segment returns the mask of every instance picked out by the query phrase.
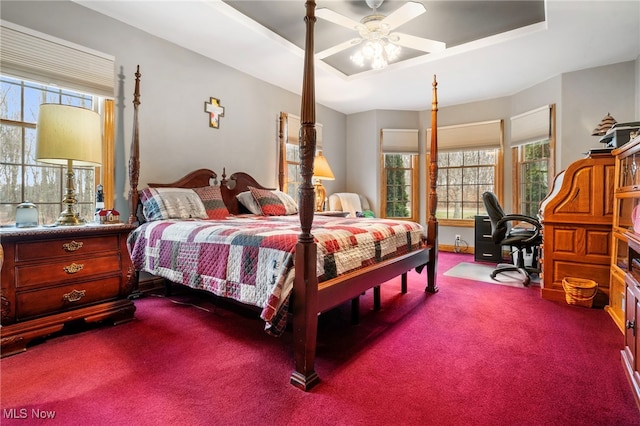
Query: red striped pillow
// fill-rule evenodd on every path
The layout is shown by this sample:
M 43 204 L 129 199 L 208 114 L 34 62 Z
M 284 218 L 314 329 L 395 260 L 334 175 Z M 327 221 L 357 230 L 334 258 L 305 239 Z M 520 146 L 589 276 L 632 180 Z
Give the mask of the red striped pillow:
M 277 216 L 286 215 L 286 206 L 278 196 L 273 192 L 269 190 L 260 189 L 249 186 L 249 189 L 254 198 L 260 206 L 263 215 L 272 216 Z
M 202 200 L 208 217 L 208 219 L 225 219 L 230 214 L 223 200 L 219 186 L 206 186 L 208 187 L 194 188 L 194 190 Z

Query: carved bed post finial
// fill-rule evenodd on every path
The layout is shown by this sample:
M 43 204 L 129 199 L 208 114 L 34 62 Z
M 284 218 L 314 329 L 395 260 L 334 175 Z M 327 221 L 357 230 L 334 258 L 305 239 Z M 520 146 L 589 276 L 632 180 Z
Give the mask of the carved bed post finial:
M 436 217 L 437 205 L 437 185 L 438 163 L 437 134 L 437 114 L 438 110 L 437 87 L 436 75 L 434 75 L 432 86 L 432 103 L 431 126 L 430 163 L 429 169 L 430 179 L 429 199 L 428 203 L 429 207 L 429 215 L 427 223 L 427 242 L 432 247 L 429 254 L 429 261 L 430 265 L 427 269 L 428 277 L 428 284 L 426 291 L 433 293 L 439 291 L 436 282 L 438 239 L 438 222 Z
M 431 117 L 432 115 L 431 131 L 430 154 L 430 169 L 429 167 L 430 177 L 429 210 L 429 220 L 436 220 L 437 198 L 437 194 L 436 190 L 437 186 L 437 173 L 438 169 L 437 148 L 437 113 L 438 109 L 437 90 L 437 85 L 436 76 L 434 75 L 432 86 L 433 86 L 432 93 L 432 110 Z
M 133 129 L 133 134 L 130 152 L 129 167 L 130 191 L 129 190 L 130 210 L 130 215 L 128 221 L 129 224 L 134 224 L 138 222 L 136 214 L 138 205 L 139 197 L 137 186 L 138 184 L 140 164 L 139 155 L 138 107 L 140 104 L 140 90 L 139 86 L 141 74 L 139 73 L 139 64 L 136 69 L 135 78 L 136 76 L 133 104 L 134 104 Z
M 220 186 L 226 186 L 228 182 L 227 179 L 226 172 L 226 168 L 224 167 L 223 166 L 222 179 L 220 182 Z
M 286 192 L 285 186 L 286 154 L 286 149 L 287 137 L 288 133 L 284 127 L 288 120 L 288 114 L 284 112 L 281 112 L 279 118 L 279 123 L 278 130 L 279 134 L 278 137 L 279 144 L 278 145 L 279 149 L 279 153 L 278 180 L 279 189 Z

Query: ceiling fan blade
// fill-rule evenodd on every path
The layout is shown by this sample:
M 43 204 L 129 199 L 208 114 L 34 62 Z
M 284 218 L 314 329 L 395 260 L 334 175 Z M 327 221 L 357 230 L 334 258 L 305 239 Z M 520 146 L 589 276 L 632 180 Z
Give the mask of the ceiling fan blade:
M 390 38 L 392 39 L 395 44 L 413 49 L 431 53 L 441 51 L 446 49 L 446 43 L 437 41 L 396 32 L 397 33 L 390 34 Z
M 363 40 L 359 38 L 355 38 L 339 44 L 332 47 L 324 50 L 315 54 L 316 59 L 323 59 L 333 55 L 342 51 L 358 44 Z
M 361 23 L 338 13 L 326 8 L 321 8 L 316 10 L 315 14 L 316 16 L 325 20 L 347 28 L 353 30 L 357 30 L 358 27 L 362 25 Z
M 402 6 L 383 19 L 381 23 L 389 25 L 389 30 L 392 30 L 397 27 L 409 21 L 426 12 L 426 8 L 422 3 L 412 2 L 407 2 Z

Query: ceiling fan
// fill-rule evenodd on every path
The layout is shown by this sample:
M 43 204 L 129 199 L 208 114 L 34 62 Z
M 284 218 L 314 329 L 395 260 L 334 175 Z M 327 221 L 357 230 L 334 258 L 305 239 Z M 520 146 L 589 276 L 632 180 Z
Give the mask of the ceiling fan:
M 366 0 L 367 5 L 373 9 L 373 13 L 364 17 L 359 22 L 326 8 L 321 8 L 316 11 L 316 16 L 325 20 L 359 32 L 359 37 L 349 40 L 317 53 L 316 57 L 321 60 L 358 44 L 364 43 L 363 48 L 351 56 L 352 61 L 362 66 L 366 58 L 371 60 L 372 69 L 383 68 L 390 62 L 398 58 L 401 46 L 425 52 L 436 52 L 446 49 L 445 43 L 398 32 L 391 32 L 396 28 L 426 12 L 424 5 L 418 2 L 408 2 L 387 16 L 377 13 L 377 9 L 385 0 Z

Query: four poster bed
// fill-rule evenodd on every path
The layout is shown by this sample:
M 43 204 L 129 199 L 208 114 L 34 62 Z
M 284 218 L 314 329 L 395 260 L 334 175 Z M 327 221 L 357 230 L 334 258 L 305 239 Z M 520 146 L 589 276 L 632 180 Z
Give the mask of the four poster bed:
M 386 219 L 336 218 L 314 215 L 315 200 L 312 182 L 313 162 L 316 144 L 313 41 L 315 18 L 315 1 L 307 1 L 305 23 L 307 28 L 301 113 L 300 156 L 302 181 L 297 205 L 292 206 L 281 192 L 264 187 L 247 173 L 222 174 L 220 184 L 216 185 L 217 173 L 206 169 L 197 170 L 172 183 L 150 184 L 143 191 L 138 192 L 139 160 L 138 116 L 140 72 L 136 72 L 134 102 L 134 128 L 130 162 L 130 223 L 140 224 L 130 235 L 128 244 L 136 274 L 143 270 L 172 281 L 261 308 L 267 331 L 276 335 L 281 333 L 288 318 L 292 321 L 295 369 L 289 381 L 298 388 L 308 390 L 319 382 L 315 367 L 318 314 L 349 301 L 357 308 L 358 296 L 374 287 L 375 304 L 379 304 L 379 285 L 397 276 L 402 276 L 402 291 L 406 293 L 406 273 L 415 268 L 419 273 L 426 267 L 426 292 L 436 293 L 437 243 L 438 224 L 435 217 L 437 164 L 437 82 L 433 81 L 431 154 L 430 161 L 429 215 L 426 232 L 423 226 L 412 222 Z M 242 194 L 249 194 L 258 204 L 262 214 L 249 214 L 239 199 Z M 193 197 L 193 192 L 201 199 L 205 212 Z M 147 220 L 139 220 L 140 205 Z M 166 205 L 177 200 L 178 207 Z

